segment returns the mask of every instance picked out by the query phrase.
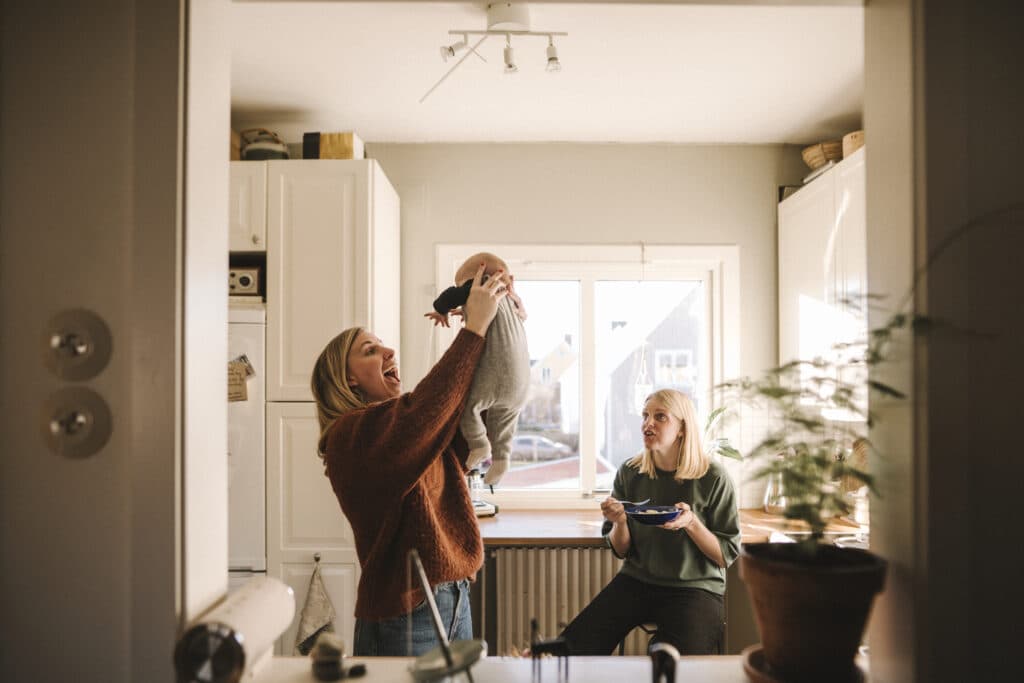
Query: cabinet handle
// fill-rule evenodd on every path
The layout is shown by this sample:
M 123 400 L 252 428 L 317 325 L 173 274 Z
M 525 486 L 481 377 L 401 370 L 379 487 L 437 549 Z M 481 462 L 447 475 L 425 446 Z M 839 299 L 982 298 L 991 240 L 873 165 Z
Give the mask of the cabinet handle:
M 258 235 L 254 234 L 252 236 L 252 243 L 257 246 L 260 242 L 260 238 Z

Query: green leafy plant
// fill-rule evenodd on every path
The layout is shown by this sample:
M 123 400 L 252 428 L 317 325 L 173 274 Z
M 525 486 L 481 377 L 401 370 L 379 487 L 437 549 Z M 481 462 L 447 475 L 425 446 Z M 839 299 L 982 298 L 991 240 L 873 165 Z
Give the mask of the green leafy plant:
M 867 330 L 866 339 L 833 346 L 830 357 L 792 361 L 766 371 L 760 378 L 730 381 L 719 385 L 729 404 L 739 402 L 764 410 L 774 427 L 744 458 L 763 463 L 752 475 L 753 480 L 775 477 L 781 482 L 787 501 L 784 516 L 805 522 L 811 531 L 803 546 L 810 554 L 816 551 L 829 521 L 835 516 L 850 515 L 854 503 L 844 493 L 852 487 L 866 486 L 870 494 L 879 496 L 875 481 L 863 466 L 849 458 L 857 441 L 868 452 L 874 451 L 866 433 L 877 417 L 866 406 L 869 392 L 880 398 L 903 400 L 907 396 L 898 389 L 871 378 L 870 370 L 892 360 L 892 343 L 901 330 L 915 336 L 939 333 L 989 338 L 993 333 L 964 329 L 947 321 L 911 313 L 915 293 L 935 263 L 971 233 L 985 229 L 1020 228 L 1024 214 L 1024 204 L 1015 203 L 977 217 L 949 232 L 915 271 L 911 285 L 881 326 Z M 869 305 L 877 307 L 881 296 L 868 294 L 862 300 L 845 300 L 841 303 L 863 315 Z
M 927 319 L 899 313 L 890 316 L 883 326 L 869 331 L 865 341 L 834 345 L 828 357 L 791 361 L 770 369 L 755 379 L 746 378 L 723 383 L 718 387 L 731 401 L 748 405 L 764 414 L 772 426 L 764 437 L 746 455 L 745 459 L 762 464 L 750 477 L 755 480 L 772 478 L 781 483 L 787 503 L 783 513 L 786 518 L 805 522 L 811 532 L 803 545 L 813 553 L 832 517 L 852 514 L 854 502 L 846 493 L 852 488 L 867 487 L 872 494 L 879 495 L 874 480 L 861 464 L 851 458 L 855 446 L 871 449 L 866 433 L 876 417 L 866 408 L 868 390 L 897 399 L 906 398 L 898 389 L 869 378 L 869 369 L 888 360 L 894 335 L 903 328 L 920 329 L 927 325 Z
M 728 406 L 722 406 L 711 412 L 706 421 L 702 437 L 702 444 L 707 455 L 712 457 L 719 456 L 742 460 L 743 456 L 739 450 L 734 447 L 727 436 L 716 436 L 717 431 L 722 425 L 728 411 Z

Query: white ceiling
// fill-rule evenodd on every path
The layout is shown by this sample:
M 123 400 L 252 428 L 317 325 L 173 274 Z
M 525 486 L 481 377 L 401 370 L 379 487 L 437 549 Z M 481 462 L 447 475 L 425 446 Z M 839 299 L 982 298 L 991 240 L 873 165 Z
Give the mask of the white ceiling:
M 863 101 L 863 8 L 858 6 L 771 6 L 599 3 L 542 3 L 530 5 L 532 30 L 567 31 L 569 36 L 555 40 L 564 69 L 555 75 L 544 71 L 546 38 L 512 37 L 520 73 L 503 75 L 503 37 L 490 37 L 480 49 L 487 63 L 470 56 L 422 105 L 418 101 L 454 62 L 442 63 L 438 47 L 455 41 L 449 29 L 486 29 L 486 2 L 235 2 L 230 6 L 232 31 L 232 127 L 263 126 L 279 132 L 286 141 L 299 142 L 303 131 L 355 131 L 368 142 L 507 142 L 518 141 L 732 143 L 809 143 L 841 135 L 860 127 Z

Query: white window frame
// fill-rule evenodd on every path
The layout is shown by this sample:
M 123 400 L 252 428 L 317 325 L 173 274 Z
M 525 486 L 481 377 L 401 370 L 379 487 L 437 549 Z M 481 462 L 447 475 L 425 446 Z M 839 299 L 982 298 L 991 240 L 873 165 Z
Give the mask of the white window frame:
M 738 245 L 582 245 L 447 243 L 435 245 L 435 288 L 439 292 L 452 285 L 452 276 L 467 257 L 482 251 L 495 253 L 505 260 L 518 280 L 572 280 L 581 282 L 580 396 L 594 396 L 595 367 L 594 322 L 594 306 L 591 283 L 612 278 L 624 280 L 684 280 L 701 279 L 709 284 L 710 299 L 706 313 L 710 332 L 709 354 L 711 374 L 705 386 L 712 387 L 728 378 L 738 377 L 740 367 L 740 278 Z M 604 492 L 594 492 L 596 455 L 591 433 L 596 423 L 594 402 L 584 401 L 580 407 L 580 432 L 581 486 L 577 492 L 542 490 L 497 491 L 486 496 L 504 509 L 593 509 L 595 498 L 604 498 Z M 454 338 L 457 329 L 436 328 L 432 363 L 438 360 Z M 709 405 L 717 407 L 718 397 L 712 394 Z

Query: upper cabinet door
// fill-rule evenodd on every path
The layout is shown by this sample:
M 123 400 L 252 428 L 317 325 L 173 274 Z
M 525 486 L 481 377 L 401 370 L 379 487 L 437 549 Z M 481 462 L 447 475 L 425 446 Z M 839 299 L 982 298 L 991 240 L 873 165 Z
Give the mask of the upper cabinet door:
M 864 387 L 863 366 L 849 363 L 861 350 L 867 336 L 865 296 L 868 292 L 866 263 L 865 148 L 862 148 L 779 204 L 779 362 L 784 363 L 797 359 L 810 360 L 820 357 L 838 365 L 842 374 L 839 379 Z M 863 418 L 853 412 L 831 408 L 827 417 L 838 420 L 859 421 Z M 866 391 L 853 396 L 853 401 L 866 410 Z M 805 365 L 801 373 L 805 381 L 816 371 Z
M 825 173 L 779 204 L 778 211 L 779 361 L 783 363 L 800 358 L 814 358 L 830 348 L 829 313 L 835 299 L 836 281 L 834 263 L 834 183 L 832 173 Z
M 314 363 L 327 342 L 347 327 L 368 324 L 366 272 L 369 267 L 365 244 L 368 230 L 367 161 L 288 160 L 268 162 L 267 337 L 267 393 L 269 401 L 311 401 L 310 379 Z
M 840 284 L 839 295 L 844 308 L 857 319 L 866 319 L 866 308 L 864 298 L 868 293 L 866 255 L 866 196 L 865 147 L 861 148 L 842 161 L 835 171 L 835 195 L 838 242 L 836 268 Z
M 233 252 L 257 252 L 266 250 L 266 207 L 267 163 L 254 161 L 231 161 L 230 166 L 229 228 L 229 250 Z
M 368 321 L 372 330 L 386 345 L 398 348 L 400 336 L 400 202 L 397 193 L 379 165 L 372 161 L 372 227 L 368 258 L 371 265 L 369 273 L 369 300 Z

